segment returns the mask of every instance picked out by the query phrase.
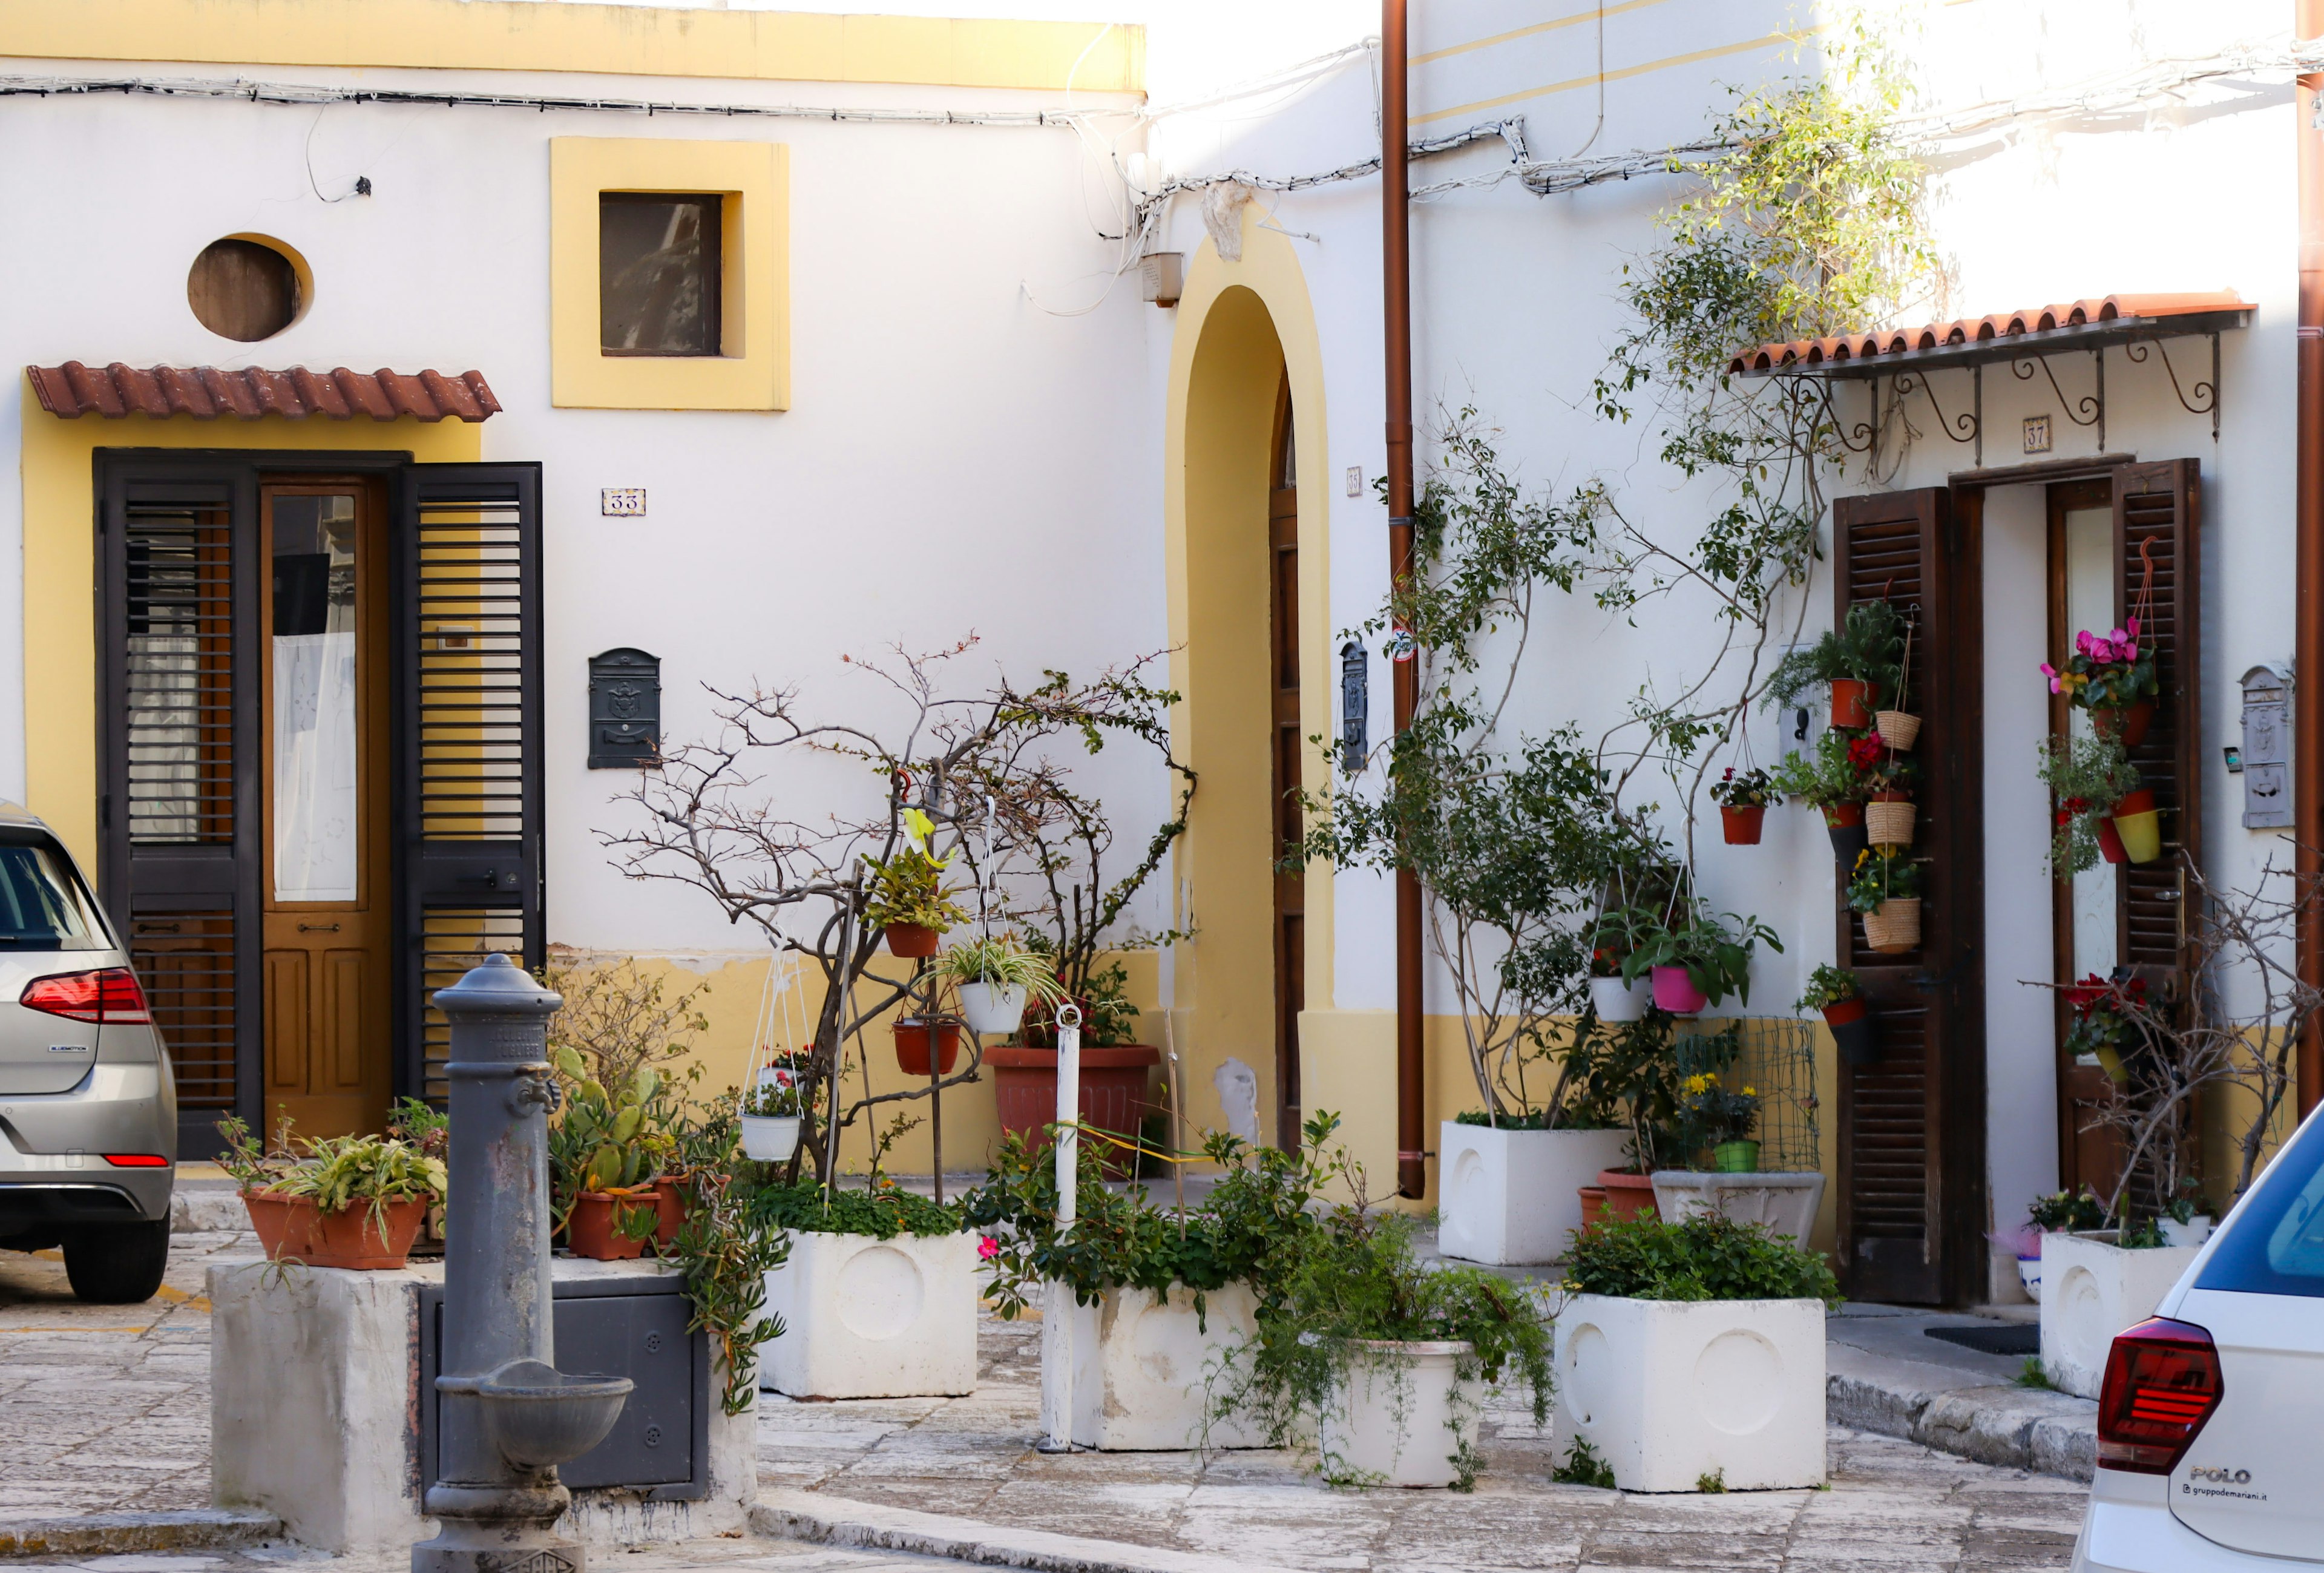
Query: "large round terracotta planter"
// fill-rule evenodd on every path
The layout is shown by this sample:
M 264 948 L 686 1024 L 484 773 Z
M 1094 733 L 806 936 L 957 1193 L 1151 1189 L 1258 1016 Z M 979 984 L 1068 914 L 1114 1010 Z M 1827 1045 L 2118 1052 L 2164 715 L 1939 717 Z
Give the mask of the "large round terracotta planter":
M 929 1023 L 916 1017 L 897 1020 L 892 1028 L 899 1065 L 905 1074 L 921 1078 L 930 1076 Z M 939 1021 L 935 1028 L 938 1045 L 936 1074 L 950 1074 L 957 1064 L 961 1045 L 961 1026 L 957 1022 Z
M 659 1198 L 650 1189 L 641 1188 L 636 1191 L 617 1196 L 610 1192 L 583 1192 L 575 1202 L 567 1226 L 568 1245 L 576 1256 L 602 1261 L 631 1260 L 642 1256 L 647 1238 L 630 1239 L 615 1225 L 615 1208 L 618 1202 L 623 1212 L 641 1211 L 654 1215 L 659 1213 Z
M 2161 854 L 2160 816 L 2151 789 L 2138 789 L 2115 803 L 2108 818 L 2127 859 L 2133 865 L 2154 861 Z
M 1605 1187 L 1599 1185 L 1578 1187 L 1582 1229 L 1587 1230 L 1596 1226 L 1604 1220 L 1608 1214 L 1608 1194 Z
M 904 958 L 921 958 L 934 956 L 937 952 L 940 931 L 927 925 L 889 924 L 882 932 L 885 943 L 892 955 Z
M 360 1201 L 335 1214 L 319 1212 L 313 1199 L 260 1191 L 244 1193 L 244 1199 L 269 1260 L 298 1262 L 310 1267 L 354 1270 L 391 1270 L 402 1268 L 431 1205 L 425 1198 L 391 1201 L 376 1215 L 369 1203 Z
M 1872 724 L 1871 702 L 1874 686 L 1866 680 L 1843 679 L 1831 681 L 1830 725 L 1841 729 L 1863 729 Z
M 1725 844 L 1731 845 L 1758 845 L 1761 840 L 1766 807 L 1763 803 L 1739 806 L 1720 806 Z
M 1598 1184 L 1604 1189 L 1606 1214 L 1611 1219 L 1628 1220 L 1642 1217 L 1659 1217 L 1659 1211 L 1651 1178 L 1649 1174 L 1608 1170 L 1598 1174 Z
M 1835 856 L 1842 870 L 1852 870 L 1858 856 L 1870 845 L 1865 821 L 1865 805 L 1859 801 L 1824 805 L 1821 810 Z
M 2136 748 L 2145 738 L 2153 719 L 2154 705 L 2151 699 L 2143 699 L 2129 707 L 2096 709 L 2092 711 L 2093 730 L 2100 736 L 2116 739 L 2126 750 Z
M 1084 1046 L 1079 1051 L 1079 1115 L 1084 1124 L 1134 1141 L 1148 1106 L 1148 1071 L 1160 1061 L 1160 1050 L 1148 1045 L 1107 1047 Z M 1045 1142 L 1044 1131 L 1056 1118 L 1056 1050 L 1010 1045 L 986 1050 L 982 1065 L 992 1073 L 1000 1120 L 1004 1132 L 1023 1135 L 1029 1142 Z M 1102 1143 L 1108 1177 L 1128 1179 L 1134 1166 L 1134 1153 Z

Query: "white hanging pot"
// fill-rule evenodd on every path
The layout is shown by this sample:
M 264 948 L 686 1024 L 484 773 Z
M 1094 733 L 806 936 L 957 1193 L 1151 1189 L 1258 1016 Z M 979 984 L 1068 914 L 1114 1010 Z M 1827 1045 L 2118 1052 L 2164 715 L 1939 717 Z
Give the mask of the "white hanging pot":
M 800 1116 L 745 1115 L 739 1115 L 744 1155 L 752 1161 L 778 1162 L 788 1161 L 798 1149 L 801 1122 Z
M 1591 977 L 1589 986 L 1598 1018 L 1602 1022 L 1612 1023 L 1628 1023 L 1642 1020 L 1652 1000 L 1652 982 L 1645 976 L 1634 981 L 1615 977 Z
M 965 1023 L 981 1038 L 1006 1037 L 1018 1032 L 1027 1003 L 1027 988 L 1023 985 L 996 985 L 977 981 L 958 983 L 957 990 Z

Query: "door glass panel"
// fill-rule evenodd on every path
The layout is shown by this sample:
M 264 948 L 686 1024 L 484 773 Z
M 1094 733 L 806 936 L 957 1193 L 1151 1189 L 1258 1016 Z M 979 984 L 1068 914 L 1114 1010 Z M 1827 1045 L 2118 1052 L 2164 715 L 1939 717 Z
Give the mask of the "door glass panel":
M 2115 625 L 2115 588 L 2114 539 L 2111 509 L 2073 509 L 2064 514 L 2067 634 L 2070 639 L 2082 629 L 2105 633 Z M 2070 981 L 2093 974 L 2108 976 L 2117 962 L 2116 865 L 2101 859 L 2092 869 L 2074 874 L 2071 880 L 2073 951 Z M 2077 738 L 2091 736 L 2091 712 L 2079 708 L 2068 708 L 2070 734 Z
M 353 495 L 276 495 L 272 504 L 272 639 L 274 862 L 273 898 L 282 902 L 353 902 L 358 897 L 358 758 L 355 510 Z

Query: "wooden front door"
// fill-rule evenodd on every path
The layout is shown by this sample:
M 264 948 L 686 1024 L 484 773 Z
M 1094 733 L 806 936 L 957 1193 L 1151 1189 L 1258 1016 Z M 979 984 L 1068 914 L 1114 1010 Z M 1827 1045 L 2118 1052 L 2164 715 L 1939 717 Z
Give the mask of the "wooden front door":
M 1275 805 L 1274 942 L 1276 1080 L 1277 1090 L 1277 1145 L 1296 1151 L 1301 1142 L 1298 1017 L 1304 1007 L 1304 874 L 1281 869 L 1281 858 L 1302 839 L 1303 827 L 1297 795 L 1303 784 L 1300 716 L 1298 518 L 1293 413 L 1286 384 L 1278 401 L 1268 507 L 1272 801 Z
M 375 488 L 350 478 L 263 484 L 261 620 L 265 628 L 261 692 L 264 1091 L 269 1132 L 287 1115 L 298 1133 L 311 1137 L 376 1129 L 383 1119 L 392 1085 L 392 889 L 390 869 L 386 514 Z

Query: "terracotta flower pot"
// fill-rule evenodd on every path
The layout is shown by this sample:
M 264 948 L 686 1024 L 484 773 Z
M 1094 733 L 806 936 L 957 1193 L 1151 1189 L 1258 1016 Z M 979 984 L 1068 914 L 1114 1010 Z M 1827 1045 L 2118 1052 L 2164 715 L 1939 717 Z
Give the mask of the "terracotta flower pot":
M 2126 749 L 2135 749 L 2144 740 L 2152 722 L 2155 705 L 2151 699 L 2143 699 L 2129 707 L 2095 709 L 2092 713 L 2093 729 L 2100 736 L 2115 739 Z
M 1894 898 L 1882 902 L 1875 911 L 1864 914 L 1864 926 L 1870 948 L 1881 954 L 1904 954 L 1919 947 L 1922 928 L 1921 898 Z
M 1659 1217 L 1651 1176 L 1642 1173 L 1609 1170 L 1600 1171 L 1597 1180 L 1605 1191 L 1607 1215 L 1615 1219 L 1627 1220 L 1641 1217 Z
M 673 1245 L 689 1209 L 685 1185 L 681 1180 L 665 1177 L 656 1184 L 657 1226 L 652 1240 L 658 1254 L 666 1254 Z
M 899 1064 L 906 1075 L 920 1078 L 930 1076 L 929 1023 L 918 1018 L 903 1018 L 891 1025 Z M 960 1051 L 962 1028 L 957 1022 L 939 1021 L 935 1030 L 938 1043 L 936 1074 L 949 1074 L 956 1065 Z
M 2103 859 L 2107 863 L 2121 864 L 2128 861 L 2128 855 L 2111 819 L 2102 816 L 2096 820 L 2096 830 L 2098 847 Z
M 1917 806 L 1907 800 L 1876 800 L 1864 807 L 1865 836 L 1871 846 L 1910 847 L 1914 840 Z
M 1582 1227 L 1585 1230 L 1597 1226 L 1607 1216 L 1609 1211 L 1608 1192 L 1605 1187 L 1599 1185 L 1579 1187 L 1577 1193 L 1581 1203 Z
M 576 1256 L 602 1261 L 631 1260 L 642 1256 L 647 1239 L 628 1237 L 616 1226 L 617 1207 L 621 1217 L 638 1212 L 659 1213 L 659 1197 L 650 1187 L 618 1192 L 583 1192 L 576 1200 L 567 1224 L 568 1245 Z
M 1865 805 L 1859 802 L 1824 805 L 1821 810 L 1835 856 L 1843 871 L 1852 869 L 1858 856 L 1869 844 L 1865 823 Z
M 337 1213 L 321 1213 L 312 1199 L 260 1191 L 244 1193 L 244 1199 L 269 1260 L 298 1262 L 310 1267 L 351 1270 L 394 1270 L 405 1265 L 412 1244 L 424 1222 L 430 1204 L 425 1198 L 391 1201 L 376 1215 L 369 1203 L 360 1201 Z
M 1134 1141 L 1149 1106 L 1148 1084 L 1150 1069 L 1160 1062 L 1160 1050 L 1149 1045 L 1084 1046 L 1080 1050 L 1079 1115 L 1084 1124 Z M 1001 1045 L 986 1050 L 983 1064 L 992 1074 L 1000 1122 L 1004 1133 L 1023 1135 L 1029 1143 L 1045 1143 L 1045 1128 L 1056 1121 L 1057 1096 L 1056 1050 Z M 1133 1153 L 1099 1143 L 1109 1178 L 1128 1179 L 1133 1163 Z
M 1858 995 L 1821 1007 L 1821 1013 L 1837 1043 L 1842 1061 L 1854 1067 L 1877 1063 L 1879 1057 L 1876 1027 L 1868 1000 Z
M 921 958 L 934 956 L 937 952 L 940 931 L 931 927 L 914 924 L 889 924 L 882 932 L 885 943 L 892 955 L 904 958 Z
M 1884 744 L 1893 751 L 1908 752 L 1914 748 L 1922 726 L 1922 717 L 1899 710 L 1882 710 L 1877 713 L 1875 719 L 1876 727 Z
M 1763 803 L 1741 806 L 1720 806 L 1720 812 L 1724 839 L 1729 845 L 1758 845 L 1761 840 L 1766 807 Z
M 1858 729 L 1871 726 L 1872 717 L 1870 707 L 1874 685 L 1862 680 L 1840 679 L 1831 681 L 1830 724 L 1836 728 Z
M 2117 801 L 2108 818 L 2129 863 L 2141 864 L 2154 861 L 2161 854 L 2160 816 L 2152 790 L 2138 789 Z
M 1698 1015 L 1708 1004 L 1707 997 L 1693 983 L 1685 967 L 1674 966 L 1651 967 L 1655 1006 L 1675 1016 Z

